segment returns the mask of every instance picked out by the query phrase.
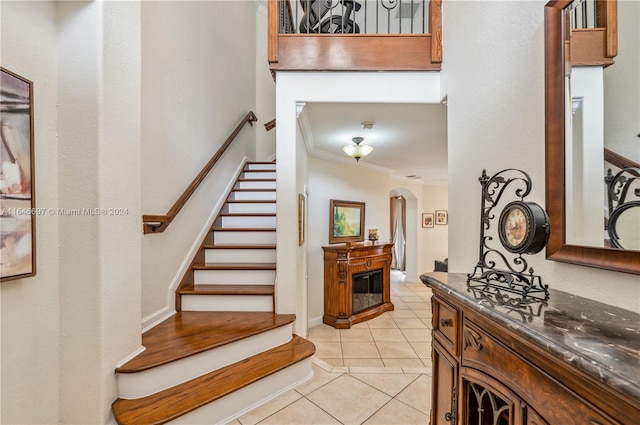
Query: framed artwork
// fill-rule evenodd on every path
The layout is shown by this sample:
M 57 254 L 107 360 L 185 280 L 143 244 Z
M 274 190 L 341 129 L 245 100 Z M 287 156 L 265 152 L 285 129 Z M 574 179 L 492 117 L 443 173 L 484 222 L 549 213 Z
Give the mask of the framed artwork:
M 35 209 L 34 176 L 33 86 L 32 82 L 0 66 L 0 280 L 4 281 L 32 276 L 36 273 L 35 250 L 35 217 L 39 211 Z
M 298 232 L 299 246 L 302 246 L 305 240 L 305 227 L 306 205 L 306 200 L 304 194 L 300 193 L 298 196 Z
M 434 227 L 434 213 L 423 213 L 422 216 L 422 227 L 425 228 L 430 228 Z
M 448 214 L 447 210 L 436 210 L 435 215 L 435 224 L 438 225 L 447 225 L 448 223 Z
M 330 204 L 329 244 L 351 242 L 358 242 L 364 240 L 364 231 L 365 203 L 361 202 L 335 200 L 331 199 Z

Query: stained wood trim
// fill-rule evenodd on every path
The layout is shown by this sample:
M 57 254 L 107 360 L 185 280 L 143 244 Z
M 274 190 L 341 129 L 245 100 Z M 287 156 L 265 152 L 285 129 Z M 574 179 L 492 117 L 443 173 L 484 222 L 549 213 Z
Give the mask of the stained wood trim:
M 429 6 L 430 22 L 429 30 L 431 34 L 431 62 L 436 63 L 442 63 L 442 0 L 430 0 Z
M 546 249 L 546 258 L 551 260 L 635 274 L 640 274 L 640 251 L 632 251 L 608 248 L 600 248 L 570 245 L 566 244 L 565 235 L 565 149 L 565 131 L 564 108 L 565 97 L 564 80 L 565 20 L 565 8 L 572 0 L 550 1 L 545 7 L 544 16 L 545 24 L 545 158 L 546 186 L 545 205 L 550 221 L 551 233 Z
M 276 120 L 275 118 L 271 120 L 264 124 L 266 131 L 270 131 L 272 129 L 276 127 Z
M 211 170 L 246 124 L 252 125 L 258 120 L 254 113 L 250 111 L 244 117 L 209 161 L 182 194 L 165 215 L 143 215 L 143 231 L 145 234 L 150 233 L 159 233 L 164 232 L 168 226 L 193 194 L 197 188 Z
M 414 34 L 410 35 L 402 34 L 381 35 L 367 34 L 278 34 L 278 61 L 271 64 L 271 69 L 277 71 L 287 70 L 294 71 L 316 70 L 335 71 L 440 71 L 441 64 L 431 59 L 432 39 L 432 34 Z
M 269 63 L 273 63 L 278 62 L 278 0 L 268 0 L 267 8 L 268 16 L 268 44 L 267 48 L 268 60 Z
M 608 66 L 614 63 L 613 58 L 606 55 L 607 29 L 603 28 L 589 28 L 585 29 L 575 29 L 571 31 L 570 51 L 569 58 L 572 66 Z
M 257 284 L 253 285 L 247 284 L 199 284 L 192 287 L 183 289 L 179 291 L 179 295 L 252 295 L 273 296 L 275 291 L 275 285 L 261 285 Z
M 617 0 L 602 0 L 596 1 L 597 27 L 606 29 L 605 54 L 606 57 L 611 58 L 617 56 L 618 50 L 618 28 L 617 5 Z

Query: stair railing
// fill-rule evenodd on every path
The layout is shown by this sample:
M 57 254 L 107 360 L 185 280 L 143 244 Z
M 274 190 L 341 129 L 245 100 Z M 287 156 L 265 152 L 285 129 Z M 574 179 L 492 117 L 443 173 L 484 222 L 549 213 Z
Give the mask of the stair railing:
M 165 215 L 143 215 L 143 231 L 145 234 L 150 233 L 163 233 L 177 215 L 200 184 L 215 165 L 242 129 L 247 123 L 252 126 L 257 120 L 255 113 L 250 110 L 238 124 L 232 132 L 200 172 L 189 185 L 186 189 Z

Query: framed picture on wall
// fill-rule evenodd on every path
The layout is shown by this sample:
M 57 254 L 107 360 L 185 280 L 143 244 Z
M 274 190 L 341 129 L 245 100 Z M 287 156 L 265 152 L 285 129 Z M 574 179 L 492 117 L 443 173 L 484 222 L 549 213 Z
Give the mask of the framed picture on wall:
M 36 273 L 35 250 L 35 216 L 39 212 L 35 210 L 34 177 L 34 142 L 32 82 L 0 66 L 0 245 L 0 280 L 3 281 L 32 276 Z
M 447 225 L 448 223 L 448 214 L 447 210 L 436 210 L 435 215 L 435 224 L 438 225 Z
M 361 202 L 335 200 L 331 199 L 330 204 L 329 243 L 331 244 L 349 242 L 358 242 L 364 240 L 365 203 Z
M 430 228 L 434 227 L 434 213 L 423 213 L 422 216 L 422 227 L 425 228 Z

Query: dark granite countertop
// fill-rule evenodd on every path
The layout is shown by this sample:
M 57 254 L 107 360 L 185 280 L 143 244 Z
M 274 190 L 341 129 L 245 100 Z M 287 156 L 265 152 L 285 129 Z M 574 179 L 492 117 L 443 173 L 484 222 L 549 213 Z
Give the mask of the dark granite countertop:
M 546 349 L 550 353 L 554 355 L 620 392 L 640 401 L 640 314 L 557 290 L 549 289 L 550 295 L 547 303 L 539 302 L 533 303 L 523 308 L 517 308 L 484 296 L 478 291 L 473 291 L 467 287 L 467 276 L 463 274 L 433 273 L 422 274 L 421 279 L 424 284 L 446 292 L 466 306 L 491 318 L 527 339 Z

